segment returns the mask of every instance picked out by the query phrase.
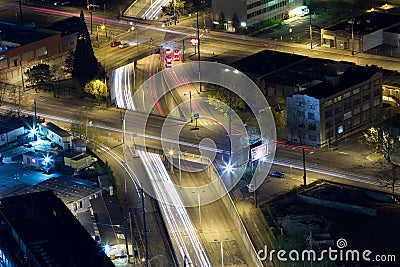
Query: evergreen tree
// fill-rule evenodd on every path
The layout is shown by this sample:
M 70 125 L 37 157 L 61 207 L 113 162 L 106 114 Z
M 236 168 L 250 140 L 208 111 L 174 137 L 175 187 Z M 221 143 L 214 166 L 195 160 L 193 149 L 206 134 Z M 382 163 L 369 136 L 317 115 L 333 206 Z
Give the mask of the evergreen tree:
M 79 29 L 77 36 L 77 44 L 75 52 L 73 68 L 73 78 L 77 80 L 80 84 L 84 84 L 88 81 L 92 80 L 98 77 L 99 64 L 95 56 L 92 48 L 90 36 L 87 28 L 85 22 L 83 11 L 81 10 L 80 18 L 81 18 Z

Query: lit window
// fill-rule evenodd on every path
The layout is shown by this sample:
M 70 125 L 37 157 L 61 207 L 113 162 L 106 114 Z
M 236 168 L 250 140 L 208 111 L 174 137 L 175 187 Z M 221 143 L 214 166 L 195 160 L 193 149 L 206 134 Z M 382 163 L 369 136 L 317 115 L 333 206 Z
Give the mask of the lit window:
M 343 126 L 339 125 L 341 126 L 338 126 L 337 130 L 338 128 L 338 133 L 341 134 L 339 133 L 343 133 L 344 129 L 343 131 Z

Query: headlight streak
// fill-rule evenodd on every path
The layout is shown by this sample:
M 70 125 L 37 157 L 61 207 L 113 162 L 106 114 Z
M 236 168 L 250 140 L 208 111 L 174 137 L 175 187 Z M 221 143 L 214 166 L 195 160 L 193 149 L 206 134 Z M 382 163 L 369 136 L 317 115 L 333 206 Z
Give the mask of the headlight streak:
M 138 150 L 137 153 L 142 160 L 152 182 L 151 183 L 155 191 L 163 212 L 168 221 L 168 227 L 170 227 L 178 247 L 181 253 L 182 258 L 187 257 L 189 267 L 192 263 L 192 259 L 190 255 L 195 255 L 197 259 L 196 263 L 201 264 L 199 265 L 195 264 L 195 266 L 212 266 L 200 242 L 185 208 L 180 198 L 178 193 L 172 185 L 172 182 L 164 165 L 159 155 L 153 153 L 141 151 Z M 182 235 L 188 237 L 190 241 L 190 245 L 192 248 L 189 253 L 184 241 Z M 169 203 L 173 203 L 173 205 L 167 204 Z

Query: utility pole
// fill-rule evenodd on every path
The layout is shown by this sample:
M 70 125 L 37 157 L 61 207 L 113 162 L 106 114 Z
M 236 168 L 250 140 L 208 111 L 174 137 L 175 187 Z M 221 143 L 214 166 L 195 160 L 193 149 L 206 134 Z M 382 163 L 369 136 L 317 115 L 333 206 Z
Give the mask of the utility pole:
M 129 211 L 128 214 L 129 218 L 130 232 L 131 243 L 132 251 L 132 257 L 134 260 L 135 254 L 134 243 L 132 229 L 132 224 L 131 211 Z M 128 257 L 128 261 L 129 263 L 129 259 Z
M 148 245 L 147 238 L 147 230 L 145 208 L 144 197 L 144 193 L 143 186 L 142 184 L 141 190 L 142 208 L 143 216 L 144 230 L 144 234 L 145 252 L 145 266 L 148 267 L 149 265 Z
M 19 0 L 19 4 L 20 18 L 21 24 L 23 24 L 23 20 L 22 9 L 22 5 L 21 0 Z
M 303 181 L 305 187 L 306 185 L 306 172 L 305 157 L 305 150 L 303 146 L 302 150 L 303 160 Z
M 92 11 L 88 12 L 90 13 L 90 34 L 93 34 L 92 19 Z
M 196 18 L 197 24 L 197 37 L 198 57 L 199 77 L 199 88 L 200 86 L 199 90 L 201 93 L 202 89 L 202 85 L 200 81 L 200 70 L 201 72 L 200 68 L 201 64 L 200 63 L 201 58 L 200 57 L 200 36 L 199 19 L 199 15 L 198 13 L 200 12 L 197 12 Z
M 310 24 L 309 26 L 310 30 L 310 49 L 312 49 L 312 15 L 310 10 L 309 13 L 309 18 L 310 16 L 309 20 Z

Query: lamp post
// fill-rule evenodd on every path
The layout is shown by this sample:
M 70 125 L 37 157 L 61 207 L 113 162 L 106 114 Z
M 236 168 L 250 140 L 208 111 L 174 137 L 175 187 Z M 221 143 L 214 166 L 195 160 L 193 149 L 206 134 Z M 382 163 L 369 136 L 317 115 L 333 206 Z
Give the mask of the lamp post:
M 192 113 L 193 115 L 192 108 L 192 94 L 190 89 L 189 93 L 189 97 L 190 113 L 190 120 L 191 124 L 193 122 L 193 118 Z M 184 94 L 185 97 L 187 94 Z
M 347 22 L 351 24 L 351 37 L 352 41 L 351 48 L 351 54 L 354 55 L 354 18 L 353 18 L 349 21 Z

